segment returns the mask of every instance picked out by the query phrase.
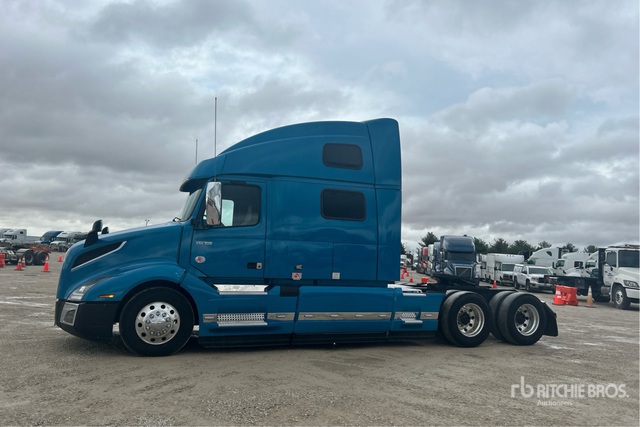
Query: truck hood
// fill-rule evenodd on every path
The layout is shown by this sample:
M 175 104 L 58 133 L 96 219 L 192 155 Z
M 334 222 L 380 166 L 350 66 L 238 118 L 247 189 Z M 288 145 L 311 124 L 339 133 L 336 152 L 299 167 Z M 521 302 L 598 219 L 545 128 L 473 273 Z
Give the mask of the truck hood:
M 635 281 L 637 284 L 640 280 L 640 269 L 631 267 L 620 267 L 615 274 L 615 276 L 621 279 Z
M 84 246 L 84 242 L 79 242 L 73 245 L 66 254 L 59 281 L 57 298 L 65 298 L 71 291 L 68 286 L 76 287 L 83 284 L 93 282 L 107 276 L 117 275 L 125 271 L 135 269 L 141 266 L 155 263 L 172 264 L 177 264 L 182 232 L 182 224 L 177 222 L 169 223 L 100 235 L 97 242 L 87 247 Z

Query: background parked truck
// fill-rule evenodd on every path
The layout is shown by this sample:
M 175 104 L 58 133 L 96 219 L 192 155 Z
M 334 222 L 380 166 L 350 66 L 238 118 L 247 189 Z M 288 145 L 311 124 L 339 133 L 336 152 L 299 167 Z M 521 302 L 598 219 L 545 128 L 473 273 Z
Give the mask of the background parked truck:
M 568 252 L 567 248 L 557 247 L 549 247 L 538 250 L 532 253 L 526 260 L 526 264 L 547 267 L 553 268 L 556 261 L 561 258 L 564 254 Z
M 524 263 L 524 256 L 520 255 L 496 253 L 487 253 L 485 259 L 484 279 L 491 283 L 494 281 L 500 285 L 513 285 L 514 283 L 513 272 L 515 265 Z
M 571 275 L 580 271 L 584 270 L 586 261 L 592 255 L 587 252 L 569 252 L 562 255 L 558 260 L 554 262 L 553 266 L 553 270 L 554 274 L 558 276 L 565 275 Z
M 640 290 L 639 286 L 640 280 L 640 246 L 636 245 L 626 244 L 606 247 L 598 249 L 596 266 L 587 274 L 552 276 L 547 277 L 547 281 L 554 285 L 569 286 L 577 288 L 577 295 L 587 295 L 591 288 L 593 300 L 601 302 L 612 301 L 616 308 L 623 309 L 628 309 L 632 303 L 639 304 Z M 592 265 L 593 255 L 585 260 L 585 271 L 589 271 L 587 265 Z
M 4 257 L 6 263 L 11 264 L 16 264 L 23 261 L 25 265 L 44 265 L 50 252 L 48 245 L 40 243 L 40 238 L 36 236 L 29 236 L 26 229 L 9 229 L 4 232 L 0 241 L 0 252 Z
M 18 249 L 27 245 L 31 245 L 39 242 L 39 236 L 29 236 L 27 233 L 27 229 L 11 229 L 6 231 L 5 231 L 0 239 L 0 245 L 12 249 Z
M 428 245 L 430 246 L 420 247 L 418 255 L 418 262 L 417 266 L 416 271 L 421 274 L 429 274 L 429 249 L 433 245 Z
M 454 286 L 467 286 L 474 287 L 479 285 L 479 278 L 476 273 L 476 258 L 475 245 L 472 237 L 466 236 L 443 235 L 440 239 L 438 248 L 434 258 L 435 267 L 432 276 L 435 277 L 439 285 L 443 287 Z
M 85 239 L 87 235 L 87 232 L 75 231 L 63 231 L 57 235 L 55 239 L 49 244 L 52 250 L 61 252 L 65 252 L 74 244 Z

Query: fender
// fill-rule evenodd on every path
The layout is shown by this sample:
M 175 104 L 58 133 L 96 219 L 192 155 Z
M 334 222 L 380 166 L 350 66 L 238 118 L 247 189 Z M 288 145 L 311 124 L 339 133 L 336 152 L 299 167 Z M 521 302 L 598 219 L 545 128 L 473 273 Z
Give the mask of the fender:
M 130 264 L 111 271 L 109 275 L 93 276 L 80 283 L 76 289 L 82 286 L 90 286 L 82 299 L 83 302 L 102 302 L 109 301 L 113 302 L 122 301 L 126 295 L 141 285 L 151 282 L 169 282 L 178 285 L 181 283 L 185 274 L 185 270 L 176 263 L 169 263 L 161 261 L 157 262 L 147 262 Z M 68 299 L 74 289 L 65 296 Z

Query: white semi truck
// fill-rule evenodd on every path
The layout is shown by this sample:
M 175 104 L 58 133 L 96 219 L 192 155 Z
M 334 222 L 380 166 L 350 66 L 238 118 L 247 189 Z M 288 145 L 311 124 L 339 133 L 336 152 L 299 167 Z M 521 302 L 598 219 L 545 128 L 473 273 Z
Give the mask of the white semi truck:
M 0 245 L 7 247 L 12 247 L 34 244 L 39 242 L 39 236 L 28 236 L 27 229 L 11 229 L 5 231 L 2 235 L 0 239 Z
M 554 262 L 552 267 L 554 274 L 558 276 L 569 275 L 573 275 L 580 270 L 584 270 L 587 259 L 592 255 L 587 252 L 568 252 L 561 256 L 561 258 Z
M 559 247 L 549 247 L 547 248 L 543 248 L 539 250 L 532 253 L 526 261 L 526 264 L 547 267 L 553 268 L 554 264 L 565 254 L 569 251 L 565 248 Z

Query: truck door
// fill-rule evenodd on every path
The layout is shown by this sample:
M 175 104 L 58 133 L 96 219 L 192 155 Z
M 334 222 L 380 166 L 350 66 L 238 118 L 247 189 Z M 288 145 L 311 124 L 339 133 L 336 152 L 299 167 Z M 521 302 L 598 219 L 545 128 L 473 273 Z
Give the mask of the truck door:
M 601 264 L 600 268 L 602 269 L 603 283 L 604 281 L 605 286 L 611 287 L 613 283 L 614 273 L 612 268 L 617 268 L 617 252 L 613 251 L 606 251 L 605 258 L 605 263 Z
M 264 275 L 263 270 L 265 251 L 265 206 L 266 200 L 264 182 L 237 182 L 209 183 L 207 187 L 207 199 L 208 205 L 203 214 L 202 226 L 194 231 L 191 252 L 191 264 L 206 275 L 211 283 L 226 284 L 239 283 L 243 284 L 262 283 Z

